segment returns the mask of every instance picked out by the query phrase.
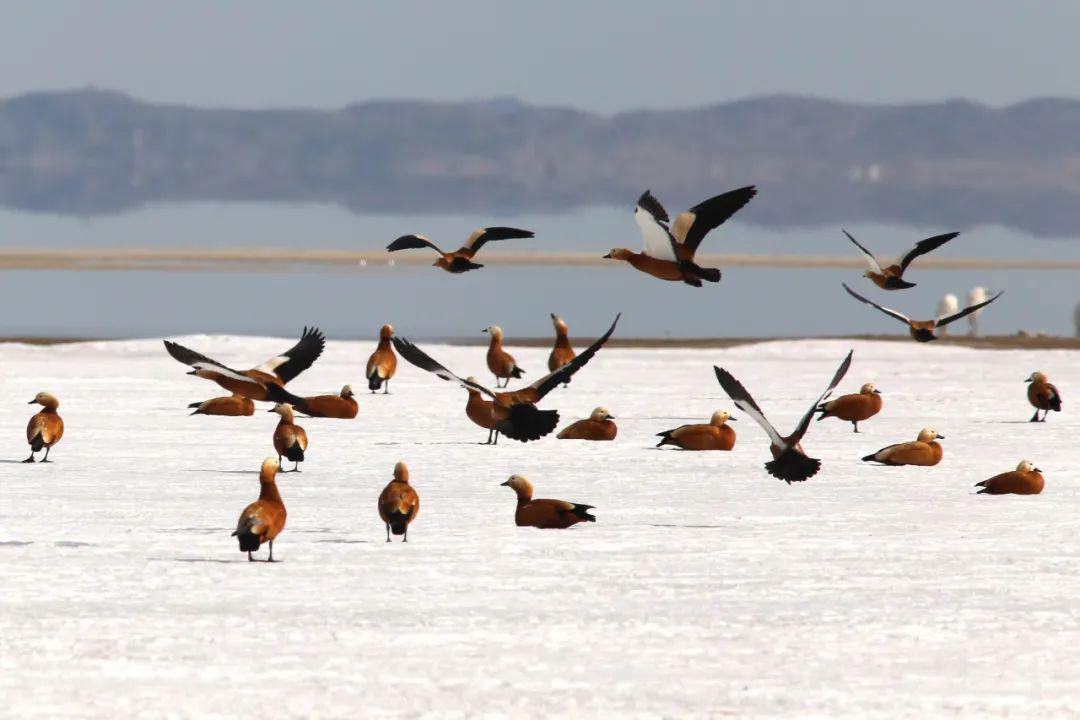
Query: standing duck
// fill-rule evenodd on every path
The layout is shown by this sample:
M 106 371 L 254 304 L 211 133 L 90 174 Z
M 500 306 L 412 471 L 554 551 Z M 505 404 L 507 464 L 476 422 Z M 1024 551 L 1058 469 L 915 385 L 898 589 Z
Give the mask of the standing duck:
M 904 273 L 913 260 L 938 248 L 959 235 L 959 233 L 954 232 L 936 236 L 920 241 L 894 264 L 883 267 L 876 257 L 855 239 L 851 234 L 844 230 L 842 231 L 855 246 L 864 253 L 869 269 L 863 274 L 880 288 L 887 290 L 898 290 L 914 287 L 916 283 L 911 283 L 903 279 Z
M 59 402 L 56 397 L 46 392 L 40 392 L 27 404 L 39 404 L 44 408 L 32 416 L 27 425 L 26 435 L 31 451 L 29 457 L 23 463 L 35 463 L 35 454 L 44 448 L 46 453 L 40 462 L 47 463 L 49 452 L 52 446 L 59 442 L 63 435 L 64 429 L 64 422 L 57 412 Z
M 548 360 L 548 369 L 552 372 L 573 360 L 576 354 L 568 338 L 568 327 L 564 320 L 558 315 L 551 314 L 552 321 L 555 329 L 556 335 L 555 343 Z
M 370 392 L 374 393 L 383 386 L 383 393 L 387 394 L 390 380 L 395 375 L 397 364 L 397 357 L 392 346 L 393 328 L 390 324 L 384 324 L 380 330 L 379 341 L 376 349 L 369 358 L 366 367 L 366 375 Z
M 1062 405 L 1061 395 L 1057 388 L 1049 382 L 1047 376 L 1041 372 L 1033 372 L 1027 381 L 1028 384 L 1027 395 L 1029 402 L 1035 409 L 1035 414 L 1031 417 L 1030 422 L 1044 422 L 1050 410 L 1060 413 Z M 1043 410 L 1043 418 L 1039 419 L 1039 410 Z
M 252 553 L 258 550 L 263 542 L 269 543 L 269 556 L 267 562 L 273 562 L 273 542 L 285 526 L 287 513 L 275 481 L 280 464 L 271 457 L 267 457 L 263 462 L 259 473 L 260 489 L 259 498 L 244 509 L 240 516 L 232 536 L 237 537 L 240 551 L 248 553 L 248 560 L 253 561 Z
M 474 255 L 488 242 L 502 240 L 534 237 L 534 232 L 508 227 L 488 227 L 474 231 L 462 247 L 452 253 L 445 252 L 423 235 L 407 235 L 398 238 L 387 246 L 387 251 L 392 252 L 407 249 L 431 248 L 435 250 L 440 256 L 433 265 L 453 274 L 458 274 L 485 267 L 473 262 Z
M 469 376 L 465 381 L 465 388 L 469 394 L 465 409 L 467 417 L 479 426 L 490 431 L 487 440 L 484 444 L 492 445 L 497 444 L 499 433 L 493 413 L 494 401 L 485 399 L 480 391 L 476 389 L 479 385 L 475 377 Z
M 190 415 L 234 416 L 253 416 L 255 407 L 254 400 L 235 394 L 231 396 L 213 398 L 206 401 L 192 403 L 187 406 L 195 409 Z
M 934 331 L 983 308 L 999 298 L 1004 292 L 999 292 L 984 302 L 969 306 L 956 313 L 931 320 L 921 321 L 912 320 L 903 314 L 877 304 L 858 294 L 844 283 L 843 287 L 850 295 L 861 302 L 874 307 L 885 314 L 908 325 L 910 334 L 917 342 L 928 342 L 938 339 Z
M 854 432 L 858 433 L 858 423 L 866 420 L 879 413 L 884 403 L 880 392 L 873 383 L 866 383 L 861 388 L 859 393 L 844 395 L 819 405 L 817 409 L 822 413 L 816 420 L 820 421 L 828 417 L 835 417 L 853 423 Z
M 737 420 L 726 411 L 719 410 L 713 413 L 709 423 L 705 424 L 689 424 L 656 434 L 662 439 L 656 446 L 672 445 L 682 449 L 695 451 L 714 450 L 731 451 L 736 443 L 736 432 L 726 423 Z
M 482 331 L 490 335 L 490 342 L 486 358 L 488 368 L 496 376 L 496 388 L 507 387 L 511 378 L 520 379 L 525 372 L 517 364 L 515 358 L 504 350 L 502 346 L 503 332 L 499 326 L 492 325 Z M 500 379 L 504 381 L 502 385 L 498 384 Z
M 299 472 L 298 463 L 305 460 L 305 452 L 308 446 L 308 440 L 305 429 L 294 423 L 294 411 L 292 405 L 285 403 L 280 403 L 267 412 L 279 414 L 280 420 L 273 435 L 273 444 L 278 456 L 279 465 L 282 456 L 295 463 L 293 471 L 281 471 L 284 472 Z
M 1027 495 L 1040 494 L 1044 487 L 1044 478 L 1041 471 L 1031 462 L 1023 459 L 1017 466 L 1016 470 L 999 474 L 976 484 L 980 489 L 976 494 L 990 494 L 994 495 L 1009 494 Z
M 399 461 L 394 468 L 393 478 L 383 489 L 378 499 L 378 512 L 386 527 L 386 542 L 391 542 L 391 533 L 403 536 L 403 542 L 407 542 L 408 527 L 415 519 L 419 511 L 419 497 L 414 488 L 410 485 L 408 468 L 403 461 Z
M 617 434 L 617 427 L 613 417 L 605 406 L 594 408 L 589 418 L 579 420 L 571 424 L 558 433 L 557 439 L 565 439 L 595 441 L 613 441 Z
M 332 394 L 308 397 L 303 398 L 304 402 L 301 411 L 312 417 L 323 418 L 352 419 L 358 415 L 358 404 L 355 398 L 351 385 L 344 385 L 339 394 Z
M 563 500 L 541 499 L 532 499 L 533 489 L 531 484 L 524 476 L 514 475 L 500 485 L 510 487 L 517 494 L 517 505 L 515 515 L 515 524 L 520 527 L 527 526 L 543 529 L 565 529 L 581 522 L 595 522 L 596 518 L 588 512 L 595 506 L 568 502 Z
M 919 466 L 935 466 L 940 462 L 943 456 L 943 448 L 936 440 L 946 439 L 932 428 L 927 427 L 921 430 L 915 441 L 890 445 L 861 459 L 865 462 L 875 462 L 892 466 L 914 465 Z

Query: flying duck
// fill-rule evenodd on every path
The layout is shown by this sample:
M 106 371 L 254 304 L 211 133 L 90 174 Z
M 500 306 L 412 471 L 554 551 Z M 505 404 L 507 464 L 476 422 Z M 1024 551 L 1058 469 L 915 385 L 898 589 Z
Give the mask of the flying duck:
M 509 479 L 501 484 L 514 490 L 517 496 L 517 503 L 515 515 L 515 524 L 520 527 L 528 526 L 543 529 L 565 529 L 581 522 L 595 522 L 596 518 L 588 512 L 595 506 L 568 502 L 563 500 L 539 499 L 532 499 L 533 489 L 531 483 L 522 475 L 512 475 Z
M 594 409 L 589 418 L 579 420 L 569 425 L 557 434 L 557 439 L 563 439 L 597 441 L 613 441 L 617 434 L 617 427 L 614 418 L 606 408 L 601 406 Z
M 304 403 L 300 410 L 311 417 L 322 418 L 353 419 L 358 415 L 358 404 L 355 398 L 351 385 L 344 385 L 339 394 L 330 394 L 303 398 Z
M 932 251 L 958 236 L 959 232 L 954 232 L 936 236 L 920 241 L 894 264 L 884 267 L 873 254 L 862 245 L 847 231 L 843 229 L 844 233 L 853 244 L 862 251 L 869 266 L 864 275 L 881 288 L 887 290 L 898 290 L 914 287 L 915 283 L 906 282 L 903 278 L 903 274 L 914 259 Z
M 846 283 L 842 283 L 845 290 L 856 299 L 875 308 L 884 313 L 908 325 L 911 336 L 918 342 L 928 342 L 938 339 L 934 331 L 970 314 L 988 305 L 1001 296 L 1004 292 L 999 292 L 984 302 L 969 306 L 957 313 L 925 321 L 915 321 L 900 313 L 877 304 L 863 297 L 851 289 Z
M 935 440 L 946 439 L 932 428 L 927 427 L 920 431 L 915 441 L 890 445 L 861 459 L 865 462 L 875 462 L 892 466 L 912 465 L 921 466 L 933 466 L 938 464 L 943 456 L 943 447 Z
M 287 512 L 274 480 L 280 465 L 270 456 L 263 461 L 259 474 L 260 490 L 259 498 L 244 509 L 240 516 L 232 536 L 237 537 L 240 551 L 248 553 L 248 560 L 253 561 L 252 553 L 258 550 L 263 542 L 269 543 L 269 556 L 267 562 L 274 562 L 272 553 L 274 540 L 285 527 Z
M 391 542 L 391 533 L 403 536 L 403 542 L 407 542 L 408 527 L 415 519 L 419 511 L 419 497 L 414 488 L 410 485 L 408 468 L 402 460 L 394 466 L 393 478 L 383 489 L 378 499 L 378 512 L 386 527 L 386 542 Z
M 564 382 L 584 366 L 609 339 L 621 316 L 620 312 L 606 332 L 572 361 L 528 386 L 511 391 L 497 393 L 471 380 L 462 378 L 448 370 L 409 341 L 400 337 L 394 337 L 394 344 L 399 354 L 410 363 L 443 379 L 492 398 L 491 415 L 495 430 L 512 439 L 524 442 L 538 439 L 553 431 L 559 420 L 558 410 L 539 410 L 535 405 L 553 389 Z
M 236 371 L 204 355 L 171 341 L 164 341 L 165 348 L 171 356 L 180 362 L 195 368 L 187 374 L 214 381 L 233 394 L 259 401 L 287 402 L 302 408 L 302 400 L 286 391 L 283 386 L 311 366 L 322 353 L 325 345 L 325 337 L 319 329 L 305 327 L 299 341 L 287 351 L 250 370 Z
M 382 386 L 384 395 L 388 393 L 389 380 L 395 375 L 397 364 L 397 358 L 392 346 L 393 328 L 390 324 L 384 324 L 380 330 L 379 341 L 376 349 L 368 359 L 365 375 L 368 380 L 369 389 L 373 394 Z
M 710 198 L 677 216 L 669 229 L 667 212 L 657 199 L 647 189 L 640 197 L 635 208 L 635 219 L 645 240 L 643 253 L 636 253 L 624 248 L 614 248 L 603 257 L 627 262 L 637 270 L 666 281 L 680 281 L 695 287 L 702 287 L 702 281 L 719 282 L 721 275 L 720 269 L 701 267 L 694 262 L 695 255 L 702 241 L 709 232 L 723 223 L 749 202 L 757 193 L 755 186 L 748 186 Z
M 305 452 L 308 446 L 308 439 L 305 430 L 294 422 L 294 409 L 289 403 L 278 403 L 269 412 L 279 414 L 280 420 L 273 435 L 273 444 L 278 456 L 279 465 L 282 456 L 295 463 L 293 471 L 281 471 L 284 472 L 300 472 L 297 465 L 305 459 Z
M 32 416 L 27 425 L 26 436 L 31 449 L 31 453 L 24 463 L 35 463 L 35 454 L 44 448 L 46 453 L 40 462 L 47 463 L 50 448 L 61 440 L 64 430 L 64 422 L 57 412 L 59 402 L 56 397 L 46 392 L 40 392 L 27 404 L 39 404 L 44 408 Z
M 764 465 L 769 474 L 788 483 L 803 481 L 813 476 L 819 471 L 821 464 L 819 459 L 808 457 L 801 446 L 801 442 L 819 405 L 826 400 L 843 378 L 850 367 L 854 351 L 850 351 L 840 365 L 826 389 L 803 416 L 795 430 L 787 437 L 781 436 L 766 418 L 756 403 L 740 382 L 724 369 L 714 366 L 718 381 L 737 407 L 756 421 L 768 434 L 770 441 L 770 450 L 774 459 Z
M 575 358 L 576 354 L 572 347 L 568 337 L 568 327 L 563 318 L 555 314 L 551 314 L 551 318 L 555 329 L 556 335 L 555 343 L 548 360 L 548 370 L 553 372 Z
M 517 379 L 522 377 L 525 371 L 518 366 L 514 357 L 502 349 L 503 332 L 499 326 L 492 325 L 482 331 L 490 335 L 490 342 L 486 358 L 488 368 L 496 378 L 496 388 L 507 387 L 511 378 Z M 503 380 L 503 385 L 499 384 L 500 379 Z
M 689 424 L 656 434 L 661 439 L 657 446 L 672 445 L 685 450 L 701 451 L 706 450 L 716 450 L 729 451 L 733 449 L 736 441 L 736 432 L 726 423 L 737 420 L 726 411 L 719 410 L 713 413 L 709 423 L 705 424 Z
M 1033 372 L 1026 382 L 1028 383 L 1027 396 L 1030 404 L 1036 409 L 1029 422 L 1045 422 L 1049 411 L 1061 412 L 1062 398 L 1060 392 L 1053 384 L 1049 383 L 1047 376 L 1041 372 Z M 1039 419 L 1039 410 L 1044 410 L 1042 420 Z
M 234 394 L 230 396 L 212 398 L 206 401 L 191 403 L 187 408 L 195 408 L 191 415 L 237 416 L 252 416 L 254 412 L 254 403 L 251 399 Z
M 398 238 L 387 246 L 387 250 L 391 252 L 407 249 L 417 249 L 427 247 L 434 249 L 440 256 L 433 265 L 451 273 L 457 274 L 484 267 L 485 266 L 473 262 L 473 258 L 486 242 L 535 237 L 532 231 L 506 227 L 488 227 L 474 231 L 462 247 L 448 254 L 423 235 L 406 235 Z
M 819 405 L 817 409 L 822 413 L 816 420 L 820 421 L 828 417 L 834 417 L 853 423 L 854 432 L 858 433 L 858 422 L 867 420 L 880 412 L 883 402 L 880 392 L 873 383 L 866 383 L 861 388 L 859 393 L 844 395 Z
M 1044 487 L 1044 478 L 1041 471 L 1031 462 L 1027 460 L 1022 460 L 1014 471 L 999 474 L 976 484 L 980 489 L 976 494 L 990 494 L 994 495 L 1009 494 L 1027 495 L 1040 494 Z

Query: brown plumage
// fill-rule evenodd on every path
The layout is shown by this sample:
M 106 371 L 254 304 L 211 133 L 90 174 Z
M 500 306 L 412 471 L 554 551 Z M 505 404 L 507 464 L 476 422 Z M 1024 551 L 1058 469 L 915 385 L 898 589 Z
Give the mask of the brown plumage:
M 946 439 L 932 428 L 922 428 L 915 441 L 891 445 L 861 459 L 866 462 L 875 462 L 892 466 L 912 465 L 919 466 L 933 466 L 938 464 L 943 456 L 943 447 L 935 440 Z
M 470 377 L 465 380 L 471 385 L 466 386 L 468 397 L 466 405 L 466 414 L 469 419 L 481 427 L 489 431 L 488 440 L 483 444 L 497 444 L 499 432 L 496 428 L 496 422 L 493 415 L 494 402 L 490 400 L 485 400 L 482 394 L 474 388 L 477 384 L 476 378 Z
M 423 235 L 407 235 L 398 238 L 387 246 L 387 250 L 391 252 L 406 249 L 430 248 L 435 250 L 440 256 L 433 265 L 451 273 L 458 274 L 485 267 L 472 261 L 475 255 L 486 242 L 510 239 L 534 237 L 534 232 L 506 227 L 489 227 L 475 230 L 462 247 L 452 253 L 445 252 Z
M 312 417 L 347 419 L 354 419 L 358 413 L 358 404 L 355 398 L 351 385 L 345 385 L 338 395 L 322 395 L 303 398 L 304 402 L 303 412 Z
M 253 561 L 252 553 L 258 550 L 263 542 L 269 543 L 269 556 L 267 562 L 273 562 L 273 542 L 283 529 L 286 522 L 287 512 L 275 482 L 275 478 L 280 466 L 271 456 L 263 461 L 259 474 L 260 488 L 259 499 L 247 506 L 240 515 L 236 529 L 231 535 L 238 538 L 239 548 L 242 552 L 247 552 L 249 561 Z
M 822 414 L 817 418 L 818 422 L 828 417 L 835 417 L 853 423 L 854 432 L 859 432 L 858 423 L 876 415 L 882 409 L 883 401 L 880 392 L 873 383 L 867 383 L 862 386 L 859 393 L 845 395 L 821 404 L 817 407 Z
M 555 343 L 548 360 L 548 368 L 550 372 L 554 371 L 573 360 L 576 355 L 568 337 L 568 327 L 564 320 L 559 316 L 551 314 L 552 321 L 555 329 L 556 335 Z
M 305 327 L 300 340 L 289 350 L 250 370 L 237 371 L 186 347 L 170 341 L 164 341 L 167 352 L 175 359 L 194 368 L 189 374 L 213 381 L 233 394 L 259 401 L 287 402 L 302 410 L 302 400 L 284 389 L 284 385 L 311 366 L 321 354 L 325 345 L 325 338 L 319 329 Z
M 292 405 L 285 403 L 280 403 L 267 412 L 279 414 L 281 419 L 275 429 L 273 436 L 273 444 L 278 456 L 279 465 L 282 455 L 294 463 L 293 471 L 282 470 L 282 472 L 299 472 L 298 463 L 305 460 L 305 452 L 308 446 L 308 440 L 305 429 L 294 423 L 294 411 Z
M 378 512 L 386 527 L 386 541 L 391 542 L 390 534 L 403 535 L 403 542 L 407 542 L 408 527 L 415 519 L 419 511 L 420 504 L 418 494 L 409 483 L 409 470 L 402 460 L 395 465 L 393 478 L 383 489 L 378 499 Z
M 869 265 L 869 269 L 863 274 L 881 289 L 890 290 L 898 290 L 914 287 L 916 284 L 905 281 L 902 276 L 912 261 L 918 257 L 934 250 L 958 236 L 960 233 L 954 232 L 936 236 L 920 241 L 894 264 L 883 267 L 876 257 L 856 240 L 851 234 L 843 230 L 848 239 L 863 252 Z
M 869 300 L 852 290 L 846 283 L 842 283 L 843 287 L 852 297 L 865 304 L 872 306 L 883 313 L 908 325 L 910 336 L 918 342 L 929 342 L 938 339 L 934 331 L 975 312 L 988 305 L 1000 297 L 1004 292 L 999 292 L 987 300 L 967 307 L 956 313 L 925 321 L 912 320 L 902 313 L 882 306 Z
M 737 420 L 726 411 L 715 411 L 708 424 L 689 424 L 656 434 L 662 439 L 656 446 L 673 445 L 682 449 L 695 451 L 714 450 L 729 451 L 733 449 L 736 441 L 736 433 L 726 422 Z
M 614 418 L 606 408 L 601 406 L 594 409 L 589 418 L 579 420 L 571 424 L 558 433 L 557 439 L 565 439 L 595 441 L 613 441 L 617 434 L 617 427 Z
M 595 517 L 588 512 L 595 506 L 572 503 L 564 500 L 532 499 L 533 488 L 531 484 L 524 476 L 514 475 L 500 485 L 510 487 L 517 494 L 517 505 L 515 515 L 516 526 L 528 526 L 543 529 L 564 529 L 581 522 L 596 522 Z
M 1027 391 L 1027 395 L 1029 402 L 1036 410 L 1029 422 L 1044 422 L 1050 410 L 1060 413 L 1062 405 L 1061 395 L 1057 388 L 1049 382 L 1047 376 L 1041 372 L 1034 372 L 1027 381 L 1029 385 Z M 1043 410 L 1043 418 L 1039 419 L 1039 410 Z
M 1044 487 L 1044 478 L 1041 471 L 1029 461 L 1023 459 L 1014 471 L 999 474 L 976 484 L 980 489 L 977 494 L 990 494 L 994 495 L 1009 494 L 1027 495 L 1040 494 Z
M 387 324 L 380 329 L 380 338 L 376 349 L 369 358 L 366 367 L 365 375 L 368 380 L 369 390 L 373 393 L 382 386 L 384 395 L 388 393 L 389 382 L 396 372 L 397 358 L 392 345 L 393 329 L 391 325 Z
M 635 219 L 643 236 L 644 248 L 642 253 L 636 253 L 624 248 L 615 248 L 603 257 L 627 262 L 637 270 L 666 281 L 679 281 L 695 287 L 702 287 L 702 281 L 719 282 L 722 273 L 717 268 L 703 268 L 695 263 L 695 255 L 704 237 L 746 205 L 756 194 L 756 188 L 749 186 L 713 197 L 680 214 L 669 229 L 667 212 L 656 198 L 647 189 L 640 197 L 635 208 Z
M 39 404 L 44 408 L 30 418 L 27 426 L 26 435 L 31 451 L 29 456 L 23 463 L 35 463 L 35 454 L 44 448 L 46 453 L 40 462 L 49 462 L 48 457 L 51 447 L 61 440 L 64 430 L 64 422 L 57 412 L 59 402 L 56 397 L 46 392 L 40 392 L 27 404 Z
M 524 372 L 517 364 L 515 358 L 504 350 L 502 346 L 503 332 L 499 326 L 490 326 L 482 331 L 490 334 L 490 342 L 486 357 L 487 366 L 496 378 L 496 387 L 507 387 L 511 378 L 521 378 Z M 503 384 L 499 385 L 499 380 L 504 380 Z
M 254 414 L 255 406 L 253 400 L 235 394 L 231 396 L 213 398 L 206 401 L 188 404 L 188 408 L 196 408 L 190 415 L 237 416 L 250 416 Z

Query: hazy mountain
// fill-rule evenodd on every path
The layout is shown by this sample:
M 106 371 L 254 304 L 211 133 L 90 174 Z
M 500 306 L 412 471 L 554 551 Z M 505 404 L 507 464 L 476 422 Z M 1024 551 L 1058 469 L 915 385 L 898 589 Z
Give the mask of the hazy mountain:
M 25 95 L 0 102 L 0 204 L 30 210 L 90 214 L 116 211 L 142 203 L 199 200 L 331 201 L 359 210 L 399 212 L 543 210 L 598 203 L 631 204 L 642 190 L 650 187 L 674 209 L 735 186 L 757 183 L 763 194 L 739 219 L 766 224 L 805 225 L 865 220 L 910 222 L 959 229 L 975 223 L 998 222 L 1038 233 L 1073 233 L 1080 220 L 1080 102 L 1045 98 L 999 109 L 963 101 L 903 106 L 869 106 L 790 96 L 766 97 L 683 111 L 645 111 L 602 116 L 565 108 L 533 107 L 508 99 L 447 104 L 415 101 L 366 102 L 334 111 L 289 110 L 232 111 L 143 103 L 116 93 L 88 90 Z

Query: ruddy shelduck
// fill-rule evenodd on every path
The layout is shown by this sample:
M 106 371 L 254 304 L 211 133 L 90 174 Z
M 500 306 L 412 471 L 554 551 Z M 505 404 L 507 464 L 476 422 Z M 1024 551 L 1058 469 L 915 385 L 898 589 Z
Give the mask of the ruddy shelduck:
M 389 382 L 396 372 L 397 364 L 397 357 L 392 346 L 393 330 L 392 325 L 386 324 L 381 327 L 378 345 L 376 349 L 369 358 L 366 367 L 366 374 L 369 389 L 373 394 L 382 386 L 384 395 L 388 393 Z
M 548 358 L 548 368 L 550 372 L 554 371 L 573 360 L 576 354 L 570 342 L 568 335 L 568 327 L 565 321 L 559 315 L 551 314 L 551 318 L 553 323 L 556 334 L 555 344 Z
M 895 263 L 885 266 L 866 248 L 862 245 L 847 231 L 842 230 L 847 237 L 864 255 L 870 268 L 863 275 L 880 288 L 886 290 L 898 290 L 914 287 L 915 283 L 908 282 L 902 278 L 904 273 L 913 260 L 938 248 L 958 236 L 957 231 L 928 238 L 919 242 Z
M 522 377 L 525 371 L 517 365 L 515 358 L 503 349 L 502 342 L 504 335 L 502 329 L 498 326 L 493 325 L 481 331 L 490 335 L 490 340 L 486 358 L 488 368 L 496 378 L 496 388 L 507 387 L 511 378 L 517 379 Z M 504 382 L 500 385 L 500 380 Z
M 738 408 L 754 419 L 756 423 L 764 429 L 770 440 L 770 451 L 774 459 L 764 465 L 769 474 L 788 483 L 804 481 L 813 476 L 820 470 L 821 460 L 807 456 L 800 444 L 819 405 L 827 399 L 846 374 L 852 361 L 853 351 L 850 351 L 837 370 L 825 391 L 821 394 L 804 415 L 795 430 L 788 436 L 783 436 L 772 426 L 747 390 L 725 369 L 714 366 L 714 371 L 720 384 Z
M 1061 412 L 1062 398 L 1058 389 L 1048 381 L 1047 376 L 1041 372 L 1033 372 L 1027 381 L 1028 385 L 1027 394 L 1029 402 L 1035 409 L 1035 414 L 1031 417 L 1030 422 L 1045 422 L 1049 411 Z M 1043 411 L 1042 420 L 1039 419 L 1039 410 Z
M 451 273 L 457 274 L 484 267 L 472 261 L 475 255 L 487 242 L 534 237 L 534 232 L 508 227 L 488 227 L 474 231 L 462 247 L 448 254 L 423 235 L 407 235 L 398 238 L 387 246 L 387 251 L 391 252 L 408 249 L 432 248 L 440 255 L 433 265 Z
M 1044 478 L 1041 471 L 1031 461 L 1023 460 L 1017 465 L 1016 470 L 999 474 L 976 484 L 980 489 L 977 494 L 990 494 L 995 495 L 1008 494 L 1029 495 L 1040 494 L 1044 487 Z
M 321 418 L 354 419 L 358 413 L 358 404 L 355 398 L 351 385 L 345 385 L 338 395 L 330 394 L 303 398 L 304 404 L 301 411 L 312 417 Z
M 606 407 L 601 406 L 594 409 L 588 418 L 575 421 L 558 433 L 557 438 L 562 439 L 597 441 L 613 441 L 617 434 L 617 426 L 612 415 Z
M 263 462 L 259 473 L 260 491 L 259 498 L 244 509 L 240 516 L 232 536 L 237 537 L 240 551 L 247 552 L 249 562 L 254 560 L 252 553 L 258 550 L 263 542 L 269 545 L 269 556 L 267 562 L 273 562 L 273 542 L 285 526 L 287 514 L 286 509 L 278 490 L 275 479 L 280 467 L 278 462 L 269 456 Z
M 542 529 L 565 529 L 581 522 L 595 522 L 596 518 L 587 511 L 594 509 L 594 506 L 560 500 L 544 499 L 532 499 L 533 488 L 528 479 L 520 475 L 512 475 L 509 479 L 501 484 L 514 490 L 517 496 L 517 505 L 515 515 L 515 524 L 520 527 L 534 527 Z
M 255 410 L 254 401 L 248 398 L 235 394 L 231 396 L 213 398 L 206 401 L 192 403 L 187 406 L 195 409 L 190 415 L 237 416 L 252 416 Z
M 299 472 L 298 463 L 305 460 L 305 453 L 308 447 L 308 440 L 306 432 L 301 426 L 295 424 L 294 408 L 287 403 L 280 403 L 267 412 L 279 414 L 280 419 L 273 435 L 273 444 L 278 456 L 279 464 L 282 456 L 294 462 L 294 469 L 290 471 L 281 470 L 283 472 Z
M 58 412 L 59 402 L 57 398 L 48 392 L 40 392 L 27 404 L 40 404 L 43 409 L 32 416 L 27 425 L 26 435 L 31 451 L 29 457 L 23 463 L 35 463 L 35 454 L 45 448 L 45 454 L 40 462 L 47 463 L 51 447 L 60 441 L 64 432 L 64 423 Z
M 391 542 L 391 533 L 403 536 L 403 542 L 407 542 L 408 527 L 415 519 L 419 511 L 420 501 L 417 493 L 409 482 L 409 471 L 407 466 L 402 460 L 394 466 L 393 478 L 383 489 L 378 499 L 378 512 L 386 527 L 386 542 Z
M 450 371 L 406 339 L 395 337 L 394 342 L 398 353 L 410 363 L 447 381 L 455 383 L 468 390 L 473 390 L 491 399 L 491 414 L 495 430 L 512 439 L 524 442 L 535 440 L 552 432 L 558 423 L 559 415 L 557 410 L 539 410 L 535 404 L 557 386 L 563 384 L 587 363 L 609 339 L 621 316 L 621 312 L 616 317 L 607 332 L 569 363 L 528 386 L 511 391 L 497 393 L 469 379 L 464 379 Z
M 485 399 L 479 390 L 475 389 L 478 385 L 478 380 L 471 376 L 466 379 L 466 389 L 468 393 L 468 397 L 465 410 L 468 418 L 481 427 L 489 431 L 487 440 L 484 444 L 492 445 L 497 443 L 499 432 L 496 428 L 496 421 L 493 415 L 494 401 Z
M 843 395 L 818 406 L 818 410 L 822 413 L 817 419 L 819 421 L 829 417 L 835 417 L 853 424 L 854 432 L 859 433 L 858 423 L 866 420 L 879 413 L 883 405 L 881 393 L 873 383 L 866 383 L 861 388 L 859 393 Z
M 899 312 L 882 306 L 869 300 L 852 290 L 847 284 L 843 282 L 844 289 L 854 298 L 877 309 L 887 315 L 908 325 L 910 336 L 918 342 L 929 342 L 937 339 L 935 331 L 988 305 L 1000 297 L 1004 292 L 999 292 L 984 302 L 969 306 L 959 312 L 930 320 L 922 321 L 912 320 Z
M 927 427 L 920 431 L 915 441 L 890 445 L 861 459 L 866 462 L 875 462 L 892 466 L 914 465 L 919 466 L 935 466 L 940 462 L 943 456 L 943 448 L 936 440 L 946 439 L 933 428 Z
M 204 355 L 171 341 L 164 341 L 165 348 L 171 356 L 180 362 L 195 368 L 187 374 L 213 381 L 231 393 L 259 401 L 287 402 L 302 408 L 302 400 L 285 390 L 284 386 L 316 361 L 323 351 L 325 344 L 325 338 L 319 329 L 305 327 L 300 340 L 290 349 L 253 369 L 241 371 L 234 370 Z
M 726 411 L 720 410 L 713 413 L 709 423 L 703 424 L 689 424 L 656 434 L 662 439 L 656 446 L 672 445 L 682 449 L 695 451 L 714 450 L 729 451 L 733 449 L 736 441 L 736 432 L 726 423 L 737 420 Z
M 644 252 L 637 253 L 625 248 L 615 248 L 603 257 L 627 262 L 637 270 L 663 280 L 681 282 L 696 287 L 702 287 L 702 281 L 719 282 L 722 272 L 715 268 L 704 268 L 696 264 L 694 259 L 701 242 L 709 232 L 723 223 L 748 203 L 756 194 L 756 187 L 748 186 L 713 197 L 680 214 L 669 229 L 669 216 L 658 200 L 647 189 L 640 197 L 635 208 L 635 218 L 644 239 Z

